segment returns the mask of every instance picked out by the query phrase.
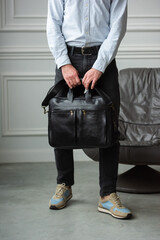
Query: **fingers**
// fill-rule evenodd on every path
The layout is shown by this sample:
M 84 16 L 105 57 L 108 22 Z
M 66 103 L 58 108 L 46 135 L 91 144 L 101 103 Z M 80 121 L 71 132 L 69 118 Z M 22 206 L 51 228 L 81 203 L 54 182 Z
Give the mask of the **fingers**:
M 70 88 L 76 87 L 76 86 L 81 84 L 81 82 L 78 75 L 79 74 L 77 70 L 70 64 L 66 65 L 65 65 L 61 67 L 63 76 L 65 80 Z
M 91 89 L 93 89 L 94 88 L 97 81 L 93 80 L 92 82 Z
M 81 85 L 81 82 L 79 76 L 78 78 L 78 74 L 75 78 L 75 82 L 77 85 Z
M 96 83 L 101 76 L 102 74 L 103 73 L 97 70 L 92 68 L 93 69 L 91 69 L 87 72 L 86 73 L 84 76 L 83 80 L 82 81 L 83 86 L 84 84 L 85 89 L 89 90 L 88 89 L 90 84 L 92 81 L 91 88 L 92 89 L 94 88 Z
M 65 80 L 70 88 L 76 87 L 76 86 L 81 84 L 81 82 L 78 76 L 73 76 L 71 77 L 64 77 Z
M 87 91 L 89 87 L 92 82 L 91 88 L 93 89 L 95 84 L 97 80 L 98 79 L 94 79 L 94 76 L 93 76 L 89 74 L 87 73 L 89 72 L 87 72 L 84 77 L 82 81 L 82 83 Z
M 85 75 L 82 81 L 83 86 L 84 84 L 85 89 L 87 89 L 88 91 L 89 86 L 92 81 L 91 79 L 88 79 L 86 75 Z
M 65 79 L 66 82 L 70 89 L 71 88 L 72 90 L 72 83 L 68 80 Z
M 75 87 L 82 84 L 81 83 L 81 82 L 78 76 L 74 77 L 71 78 L 66 80 L 67 83 L 70 83 L 67 85 L 71 88 Z

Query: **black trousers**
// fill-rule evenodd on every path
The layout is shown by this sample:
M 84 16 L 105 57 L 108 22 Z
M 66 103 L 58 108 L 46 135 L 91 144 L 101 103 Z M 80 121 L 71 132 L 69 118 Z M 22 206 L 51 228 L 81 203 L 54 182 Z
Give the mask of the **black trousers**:
M 118 171 L 119 149 L 119 143 L 118 139 L 119 135 L 118 129 L 115 135 L 116 143 L 112 147 L 106 148 L 99 148 L 99 174 L 100 196 L 102 197 L 108 195 L 113 192 L 116 192 L 116 184 Z M 116 118 L 117 130 L 118 128 L 118 120 L 120 101 L 119 91 L 118 76 L 118 71 L 116 65 L 115 58 L 109 65 L 106 69 L 102 76 L 97 83 L 111 98 L 115 106 L 116 112 Z M 69 186 L 74 185 L 74 168 L 73 149 L 58 149 L 54 148 L 55 155 L 57 171 L 58 175 L 57 176 L 57 183 L 59 184 L 64 183 Z M 79 76 L 81 79 L 84 75 L 92 66 L 98 55 L 88 55 L 74 54 L 70 54 L 69 56 L 73 66 L 79 71 Z M 63 78 L 61 70 L 56 68 L 56 74 L 55 81 L 56 83 Z M 75 94 L 79 94 L 82 91 L 84 91 L 84 87 L 82 85 L 74 88 Z

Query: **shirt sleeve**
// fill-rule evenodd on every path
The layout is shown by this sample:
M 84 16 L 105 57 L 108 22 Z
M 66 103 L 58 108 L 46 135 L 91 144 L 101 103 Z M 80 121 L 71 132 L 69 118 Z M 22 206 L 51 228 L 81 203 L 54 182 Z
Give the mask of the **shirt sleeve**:
M 124 36 L 126 31 L 127 21 L 127 0 L 112 0 L 110 11 L 110 31 L 107 37 L 102 44 L 99 50 L 97 59 L 93 65 L 92 67 L 102 72 L 104 72 L 106 68 L 109 64 L 115 57 L 117 53 L 120 43 Z
M 64 37 L 62 33 L 63 12 L 64 10 L 64 1 L 62 0 L 48 0 L 48 6 L 47 25 L 47 38 L 49 47 L 52 54 L 54 56 L 57 67 L 59 68 L 64 65 L 69 64 L 71 64 L 68 54 L 67 48 Z

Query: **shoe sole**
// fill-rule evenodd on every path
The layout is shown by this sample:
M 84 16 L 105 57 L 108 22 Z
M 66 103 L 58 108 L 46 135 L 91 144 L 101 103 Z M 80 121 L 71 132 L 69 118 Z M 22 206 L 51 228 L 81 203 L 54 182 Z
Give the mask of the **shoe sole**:
M 66 200 L 65 204 L 60 207 L 57 207 L 54 205 L 55 206 L 51 205 L 50 201 L 49 204 L 49 209 L 58 210 L 62 209 L 66 207 L 67 203 L 72 197 L 74 195 L 70 195 Z
M 104 213 L 109 214 L 115 218 L 120 219 L 130 219 L 132 215 L 130 212 L 127 216 L 124 217 L 120 216 L 118 216 L 114 214 L 108 210 L 100 207 L 98 207 L 98 211 Z

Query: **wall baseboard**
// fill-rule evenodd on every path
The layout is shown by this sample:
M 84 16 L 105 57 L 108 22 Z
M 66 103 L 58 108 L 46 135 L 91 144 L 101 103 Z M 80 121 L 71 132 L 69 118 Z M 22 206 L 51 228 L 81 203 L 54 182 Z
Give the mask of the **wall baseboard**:
M 47 148 L 49 149 L 36 149 L 12 150 L 0 150 L 0 164 L 3 163 L 16 163 L 39 162 L 50 162 L 55 161 L 54 152 L 52 148 Z M 92 160 L 88 158 L 82 150 L 74 150 L 74 157 L 75 161 L 89 161 Z

